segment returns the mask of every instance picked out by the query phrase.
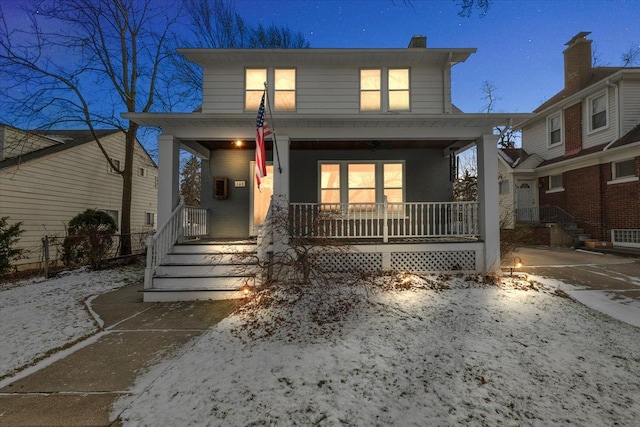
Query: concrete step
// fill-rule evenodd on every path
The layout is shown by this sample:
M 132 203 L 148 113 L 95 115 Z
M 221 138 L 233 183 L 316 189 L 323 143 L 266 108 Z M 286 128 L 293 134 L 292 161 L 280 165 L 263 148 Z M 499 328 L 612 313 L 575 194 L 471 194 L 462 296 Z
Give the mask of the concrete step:
M 233 277 L 225 276 L 217 276 L 165 277 L 154 277 L 153 282 L 153 289 L 167 291 L 172 290 L 178 292 L 182 292 L 191 290 L 222 291 L 241 291 L 244 285 L 255 286 L 255 276 L 251 275 L 245 276 L 237 276 Z
M 155 277 L 190 277 L 195 276 L 199 277 L 222 276 L 241 276 L 249 274 L 255 274 L 255 266 L 250 264 L 194 264 L 190 265 L 186 264 L 177 264 L 173 265 L 167 264 L 161 264 L 156 270 Z
M 245 243 L 204 243 L 199 243 L 179 244 L 174 246 L 171 252 L 173 254 L 231 254 L 251 252 L 257 252 L 257 244 L 249 242 Z
M 248 264 L 255 263 L 257 255 L 255 252 L 242 252 L 244 253 L 231 254 L 209 253 L 172 253 L 166 256 L 162 261 L 162 265 L 173 265 L 182 264 L 191 265 L 200 264 L 204 265 L 219 264 Z

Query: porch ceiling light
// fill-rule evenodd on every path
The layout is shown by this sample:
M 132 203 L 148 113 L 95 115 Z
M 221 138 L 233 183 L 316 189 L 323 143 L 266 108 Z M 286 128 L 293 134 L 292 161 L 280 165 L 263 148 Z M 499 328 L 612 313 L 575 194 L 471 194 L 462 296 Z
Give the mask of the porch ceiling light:
M 243 141 L 241 140 L 237 140 L 233 142 L 232 141 L 232 145 L 236 147 L 242 147 L 243 145 Z

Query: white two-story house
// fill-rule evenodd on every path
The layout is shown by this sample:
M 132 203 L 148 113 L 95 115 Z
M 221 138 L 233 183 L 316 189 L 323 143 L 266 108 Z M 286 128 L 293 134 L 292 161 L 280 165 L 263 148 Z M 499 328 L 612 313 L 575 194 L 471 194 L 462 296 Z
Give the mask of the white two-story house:
M 591 40 L 587 39 L 588 32 L 581 32 L 569 41 L 564 52 L 564 88 L 534 111 L 533 117 L 518 125 L 522 130 L 522 149 L 499 150 L 500 192 L 502 216 L 510 226 L 516 221 L 557 222 L 570 234 L 578 234 L 615 245 L 640 247 L 640 68 L 626 67 L 592 67 Z
M 407 48 L 379 49 L 184 49 L 179 52 L 203 68 L 203 102 L 201 111 L 190 113 L 133 113 L 125 116 L 141 125 L 160 127 L 158 209 L 160 229 L 151 244 L 145 288 L 145 301 L 229 297 L 248 279 L 218 280 L 230 274 L 208 256 L 212 244 L 232 240 L 252 246 L 271 205 L 272 195 L 288 202 L 291 233 L 326 238 L 347 239 L 354 247 L 347 263 L 367 270 L 454 271 L 491 271 L 499 268 L 498 192 L 496 138 L 491 129 L 530 117 L 525 114 L 463 114 L 451 102 L 451 67 L 466 60 L 476 49 L 426 48 L 426 37 L 415 36 Z M 478 202 L 453 202 L 452 189 L 456 153 L 475 145 L 478 151 L 479 197 Z M 202 160 L 202 209 L 197 211 L 180 205 L 178 158 L 181 147 L 197 154 Z M 275 136 L 266 138 L 267 175 L 258 190 L 254 176 L 256 116 L 265 87 L 271 111 L 266 117 Z M 308 221 L 321 211 L 335 214 L 319 227 L 308 228 Z M 187 235 L 199 234 L 199 244 L 179 244 Z M 272 243 L 286 245 L 286 238 Z M 337 261 L 336 270 L 347 260 Z

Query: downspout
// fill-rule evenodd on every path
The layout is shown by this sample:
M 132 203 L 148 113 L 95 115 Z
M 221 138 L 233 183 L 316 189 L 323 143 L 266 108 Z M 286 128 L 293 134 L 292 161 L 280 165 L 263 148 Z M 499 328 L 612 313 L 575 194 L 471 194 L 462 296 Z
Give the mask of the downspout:
M 610 79 L 607 79 L 605 83 L 608 88 L 614 87 L 614 104 L 616 107 L 616 119 L 617 119 L 615 136 L 611 142 L 603 149 L 603 151 L 607 150 L 614 143 L 620 138 L 622 122 L 622 112 L 619 95 L 619 85 L 611 83 Z M 600 214 L 601 236 L 603 241 L 607 238 L 605 206 L 605 192 L 607 187 L 603 180 L 603 172 L 604 164 L 599 164 L 599 180 L 600 202 Z
M 443 67 L 443 79 L 444 83 L 443 104 L 443 110 L 445 114 L 450 114 L 452 111 L 451 105 L 452 103 L 451 97 L 450 76 L 451 64 L 452 56 L 452 52 L 449 52 L 447 59 Z

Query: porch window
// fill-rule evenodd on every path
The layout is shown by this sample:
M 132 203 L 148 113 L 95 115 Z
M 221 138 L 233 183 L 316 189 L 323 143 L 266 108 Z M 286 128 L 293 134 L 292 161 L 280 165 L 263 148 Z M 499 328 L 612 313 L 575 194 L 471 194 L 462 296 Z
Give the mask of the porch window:
M 360 111 L 381 111 L 381 69 L 362 69 L 360 72 Z
M 326 205 L 325 209 L 337 209 L 339 204 L 349 204 L 349 210 L 376 210 L 375 204 L 383 203 L 385 194 L 389 203 L 404 203 L 404 162 L 353 162 L 343 161 L 341 162 L 321 162 L 319 166 L 320 170 L 320 203 Z
M 274 69 L 274 106 L 275 110 L 286 111 L 295 111 L 296 107 L 296 69 Z
M 407 111 L 410 109 L 409 92 L 409 69 L 388 69 L 388 83 L 389 97 L 388 101 L 389 107 L 389 111 Z
M 589 99 L 590 127 L 591 131 L 599 129 L 607 126 L 607 101 L 606 92 L 596 96 Z
M 549 117 L 547 122 L 548 128 L 548 145 L 551 147 L 562 143 L 562 117 L 561 113 L 556 114 L 556 115 Z
M 560 190 L 563 188 L 563 184 L 562 175 L 560 174 L 558 175 L 551 175 L 549 178 L 549 190 Z
M 264 84 L 267 80 L 267 69 L 245 69 L 245 111 L 251 111 L 258 110 L 263 93 L 265 89 Z
M 321 177 L 320 202 L 322 204 L 336 204 L 340 203 L 340 164 L 320 164 L 320 170 Z

